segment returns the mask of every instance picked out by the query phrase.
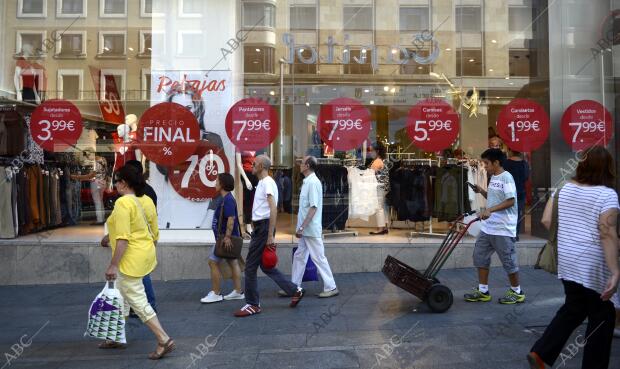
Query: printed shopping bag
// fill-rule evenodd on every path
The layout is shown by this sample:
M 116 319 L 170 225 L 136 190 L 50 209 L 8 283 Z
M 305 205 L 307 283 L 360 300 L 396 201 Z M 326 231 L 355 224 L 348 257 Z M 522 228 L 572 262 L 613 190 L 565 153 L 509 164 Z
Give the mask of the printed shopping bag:
M 109 281 L 105 285 L 102 291 L 96 297 L 90 307 L 87 329 L 84 335 L 104 340 L 108 340 L 124 344 L 126 343 L 125 326 L 125 320 L 122 312 L 124 300 L 119 290 L 115 288 L 113 281 Z
M 316 266 L 313 262 L 310 256 L 308 259 L 305 270 L 302 280 L 303 282 L 312 281 L 317 281 L 319 280 Z M 292 251 L 293 259 L 297 248 L 298 247 L 294 247 Z

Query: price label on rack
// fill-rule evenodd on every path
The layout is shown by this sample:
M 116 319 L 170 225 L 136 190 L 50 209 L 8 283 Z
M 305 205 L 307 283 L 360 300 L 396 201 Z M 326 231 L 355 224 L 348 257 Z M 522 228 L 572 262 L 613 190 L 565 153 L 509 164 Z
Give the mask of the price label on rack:
M 318 121 L 318 128 L 321 139 L 335 150 L 345 151 L 358 148 L 367 138 L 370 131 L 370 112 L 359 101 L 349 98 L 337 98 L 321 106 Z
M 140 119 L 137 134 L 137 140 L 140 149 L 148 159 L 158 164 L 167 166 L 176 164 L 184 161 L 196 151 L 200 138 L 200 131 L 197 119 L 189 110 L 179 104 L 168 102 L 162 102 L 146 110 Z
M 273 107 L 263 100 L 256 98 L 246 98 L 233 105 L 227 114 L 225 124 L 226 133 L 233 144 L 241 151 L 251 151 L 260 150 L 270 145 L 278 134 L 279 128 L 279 123 L 277 111 Z
M 218 174 L 221 173 L 229 172 L 229 165 L 227 157 L 222 149 L 209 143 L 208 141 L 201 141 L 195 153 L 186 159 L 186 161 L 168 168 L 169 179 L 172 186 L 179 195 L 193 202 L 204 202 L 216 196 L 215 182 Z
M 460 127 L 460 120 L 458 115 L 446 101 L 438 99 L 427 99 L 420 102 L 411 108 L 408 116 L 407 127 L 407 132 L 414 145 L 425 151 L 438 151 L 447 148 L 454 143 L 458 136 Z
M 30 131 L 33 139 L 43 150 L 54 152 L 62 152 L 75 145 L 82 133 L 83 127 L 81 115 L 78 108 L 70 102 L 65 100 L 52 99 L 44 102 L 35 109 L 31 116 Z
M 548 137 L 550 124 L 548 116 L 542 106 L 535 102 L 527 99 L 515 99 L 505 106 L 499 114 L 496 123 L 499 135 L 510 149 L 521 152 L 531 152 L 537 149 L 544 144 Z
M 564 139 L 567 143 L 574 151 L 583 150 L 595 145 L 607 146 L 613 136 L 613 122 L 612 117 L 608 110 L 598 102 L 591 100 L 581 100 L 574 103 L 567 108 L 562 117 L 561 128 Z

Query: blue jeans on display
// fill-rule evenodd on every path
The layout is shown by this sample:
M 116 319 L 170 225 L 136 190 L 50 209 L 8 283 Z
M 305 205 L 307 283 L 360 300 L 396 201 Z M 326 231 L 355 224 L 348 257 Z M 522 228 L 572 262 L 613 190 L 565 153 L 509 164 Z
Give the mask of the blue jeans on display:
M 150 274 L 143 277 L 143 283 L 147 297 L 148 302 L 155 311 L 157 310 L 156 306 L 156 302 L 155 293 L 153 288 L 151 279 Z

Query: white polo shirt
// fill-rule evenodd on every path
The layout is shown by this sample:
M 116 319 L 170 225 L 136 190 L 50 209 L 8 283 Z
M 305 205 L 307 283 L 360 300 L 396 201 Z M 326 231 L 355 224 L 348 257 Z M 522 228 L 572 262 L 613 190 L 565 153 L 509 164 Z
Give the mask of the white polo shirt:
M 275 204 L 278 204 L 278 189 L 275 181 L 269 176 L 268 176 L 261 180 L 260 180 L 256 188 L 253 204 L 252 213 L 252 221 L 256 221 L 268 219 L 270 218 L 270 209 L 268 199 L 268 195 L 273 196 Z

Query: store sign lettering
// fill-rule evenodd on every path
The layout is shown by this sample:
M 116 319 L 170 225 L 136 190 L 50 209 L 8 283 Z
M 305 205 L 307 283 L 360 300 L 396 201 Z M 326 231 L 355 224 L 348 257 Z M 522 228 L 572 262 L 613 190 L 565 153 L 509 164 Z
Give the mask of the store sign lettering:
M 188 79 L 185 73 L 180 81 L 176 81 L 166 76 L 160 76 L 156 92 L 161 93 L 165 89 L 172 90 L 172 91 L 189 86 L 193 91 L 197 91 L 200 97 L 204 91 L 213 92 L 218 92 L 225 91 L 226 87 L 226 80 L 206 80 Z
M 412 48 L 399 45 L 393 45 L 387 53 L 388 57 L 387 64 L 407 64 L 412 60 L 419 64 L 432 64 L 437 60 L 440 50 L 438 42 L 430 31 L 424 31 L 413 36 L 412 45 L 416 50 L 409 50 Z M 319 62 L 328 64 L 332 64 L 336 61 L 335 50 L 336 43 L 333 36 L 328 36 L 327 41 L 327 56 L 320 56 L 316 48 L 309 45 L 296 45 L 294 34 L 288 33 L 283 33 L 283 40 L 287 48 L 287 64 L 293 64 L 296 60 L 304 64 L 318 64 Z M 341 64 L 352 64 L 351 59 L 358 64 L 365 64 L 370 60 L 373 70 L 377 70 L 379 64 L 378 45 L 361 45 L 362 50 L 366 50 L 370 51 L 370 58 L 367 52 L 361 52 L 359 57 L 355 56 L 351 58 L 351 46 L 345 44 L 342 49 Z M 418 51 L 423 50 L 424 43 L 430 43 L 430 52 L 428 56 L 419 55 Z M 344 38 L 345 42 L 351 39 L 349 35 L 345 33 Z M 305 57 L 303 53 L 308 49 L 311 55 Z M 399 60 L 394 60 L 397 54 Z M 397 53 L 392 51 L 397 49 Z

